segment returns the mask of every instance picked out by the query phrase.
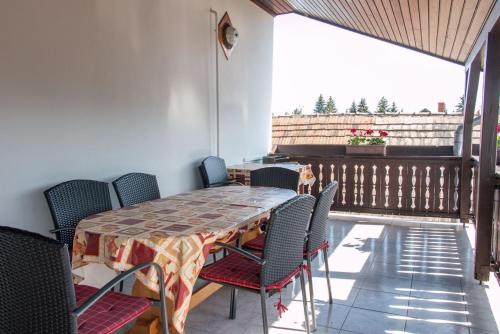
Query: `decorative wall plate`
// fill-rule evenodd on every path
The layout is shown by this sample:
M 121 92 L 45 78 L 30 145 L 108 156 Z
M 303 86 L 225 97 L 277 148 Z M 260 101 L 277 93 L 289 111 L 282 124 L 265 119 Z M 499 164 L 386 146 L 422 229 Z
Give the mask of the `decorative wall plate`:
M 220 21 L 218 25 L 218 39 L 225 55 L 226 59 L 230 59 L 229 58 L 237 42 L 239 35 L 238 31 L 234 28 L 232 24 L 229 16 L 227 12 L 226 12 Z

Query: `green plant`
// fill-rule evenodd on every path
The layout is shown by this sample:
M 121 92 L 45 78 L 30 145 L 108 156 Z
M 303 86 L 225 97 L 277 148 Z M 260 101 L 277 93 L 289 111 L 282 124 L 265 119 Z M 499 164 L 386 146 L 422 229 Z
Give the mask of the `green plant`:
M 388 136 L 388 132 L 381 130 L 378 131 L 379 136 L 373 136 L 375 131 L 371 129 L 365 131 L 359 130 L 353 127 L 351 130 L 352 137 L 348 139 L 348 145 L 360 145 L 364 144 L 371 145 L 382 145 L 386 143 L 385 138 Z

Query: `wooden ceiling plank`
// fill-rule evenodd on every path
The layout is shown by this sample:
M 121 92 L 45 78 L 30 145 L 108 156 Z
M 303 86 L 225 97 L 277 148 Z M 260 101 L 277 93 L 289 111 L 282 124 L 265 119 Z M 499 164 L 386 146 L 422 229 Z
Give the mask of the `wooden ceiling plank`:
M 472 19 L 477 8 L 479 4 L 479 0 L 465 0 L 461 17 L 457 30 L 457 34 L 452 49 L 450 56 L 453 59 L 458 59 L 460 52 L 462 46 L 471 24 Z
M 408 35 L 405 25 L 399 0 L 390 0 L 390 4 L 401 36 L 403 41 L 403 44 L 411 46 Z
M 353 29 L 363 32 L 364 32 L 362 26 L 355 16 L 352 13 L 349 9 L 349 8 L 345 3 L 345 2 L 338 0 L 327 0 L 332 4 L 336 5 L 340 13 L 346 17 L 352 24 Z
M 326 6 L 325 5 L 322 1 L 315 1 L 311 3 L 310 2 L 311 7 L 314 7 L 314 11 L 318 12 L 321 16 L 318 17 L 324 17 L 324 19 L 338 25 L 344 25 L 344 23 L 337 18 L 334 14 L 331 9 Z
M 459 61 L 465 61 L 469 53 L 480 33 L 482 28 L 488 17 L 489 13 L 493 6 L 495 0 L 481 0 L 478 6 L 470 25 L 469 30 L 467 34 L 458 57 Z
M 375 26 L 371 20 L 370 19 L 367 12 L 364 9 L 362 5 L 359 0 L 350 0 L 350 2 L 355 9 L 359 14 L 361 18 L 369 29 L 369 33 L 374 36 L 380 36 Z
M 429 0 L 428 12 L 429 14 L 429 52 L 436 54 L 437 42 L 439 15 L 440 0 Z
M 270 15 L 275 16 L 279 14 L 276 12 L 265 3 L 265 1 L 261 0 L 251 0 L 255 5 L 259 7 Z
M 345 26 L 351 29 L 356 29 L 356 25 L 352 19 L 351 20 L 350 16 L 345 13 L 343 7 L 340 7 L 335 1 L 327 0 L 322 0 L 331 10 L 334 13 L 341 19 L 341 21 L 345 22 L 344 26 Z
M 383 6 L 386 14 L 388 18 L 396 38 L 397 42 L 401 44 L 405 44 L 400 30 L 394 14 L 390 0 L 382 0 Z
M 415 35 L 411 16 L 410 11 L 408 0 L 399 0 L 399 6 L 402 13 L 403 20 L 407 34 L 409 43 L 412 47 L 416 47 Z
M 390 40 L 395 37 L 393 37 L 391 29 L 389 23 L 385 21 L 385 15 L 384 17 L 380 14 L 376 4 L 375 1 L 371 0 L 365 0 L 367 5 L 369 6 L 371 11 L 374 15 L 382 31 L 384 32 L 384 36 L 386 36 L 386 39 Z
M 352 23 L 345 17 L 342 14 L 337 7 L 332 4 L 329 0 L 320 0 L 325 8 L 335 17 L 336 17 L 337 21 L 341 25 L 352 29 L 353 27 Z
M 409 3 L 410 14 L 412 23 L 412 27 L 415 40 L 415 46 L 420 49 L 423 49 L 422 36 L 421 22 L 420 20 L 419 1 L 417 0 L 410 0 Z
M 365 33 L 370 33 L 370 31 L 362 19 L 359 14 L 354 11 L 353 10 L 347 0 L 329 0 L 339 3 L 344 9 L 347 14 L 351 17 L 358 27 L 358 31 L 359 30 Z
M 422 41 L 423 50 L 427 51 L 425 52 L 430 52 L 429 31 L 429 4 L 428 0 L 419 0 L 419 10 L 420 22 Z
M 265 2 L 269 4 L 269 7 L 271 7 L 273 11 L 280 15 L 283 14 L 289 13 L 289 12 L 293 11 L 292 9 L 288 10 L 285 8 L 281 2 L 282 1 L 278 1 L 266 0 Z
M 382 23 L 378 21 L 370 7 L 367 3 L 366 0 L 358 0 L 359 3 L 363 9 L 375 30 L 376 30 L 378 37 L 388 39 L 388 37 L 382 26 L 381 27 Z
M 449 23 L 450 18 L 451 4 L 451 0 L 440 0 L 438 31 L 437 40 L 436 53 L 441 56 L 443 55 Z
M 447 33 L 445 39 L 445 43 L 444 50 L 442 56 L 449 58 L 452 50 L 455 39 L 457 35 L 458 30 L 458 26 L 460 22 L 463 11 L 464 5 L 464 0 L 453 0 L 451 9 L 450 16 Z
M 390 35 L 390 40 L 394 41 L 398 40 L 396 36 L 397 33 L 395 32 L 387 14 L 384 7 L 382 0 L 374 0 L 375 5 L 377 10 L 379 14 L 382 18 L 382 20 L 388 31 Z

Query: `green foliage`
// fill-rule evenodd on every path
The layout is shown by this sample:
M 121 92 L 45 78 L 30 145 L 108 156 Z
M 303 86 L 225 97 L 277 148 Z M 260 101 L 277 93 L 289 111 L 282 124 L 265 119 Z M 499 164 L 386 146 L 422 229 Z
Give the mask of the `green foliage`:
M 459 102 L 455 107 L 455 111 L 458 112 L 463 113 L 464 111 L 464 95 L 462 95 L 459 100 Z
M 292 115 L 302 115 L 303 111 L 303 107 L 301 106 L 296 107 L 292 112 Z
M 336 105 L 334 99 L 330 96 L 327 101 L 325 109 L 325 113 L 331 114 L 332 113 L 337 113 L 338 109 L 337 111 Z
M 348 108 L 346 112 L 350 113 L 354 113 L 354 115 L 357 111 L 357 107 L 355 101 L 353 101 L 349 109 Z
M 398 111 L 398 109 L 395 103 L 396 102 L 392 102 L 391 108 L 390 106 L 387 111 L 389 113 L 397 113 Z
M 365 98 L 361 98 L 361 99 L 357 106 L 357 112 L 360 113 L 369 113 L 369 109 Z
M 317 113 L 325 113 L 326 104 L 322 94 L 320 94 L 315 104 L 314 112 Z
M 360 145 L 365 143 L 366 141 L 366 137 L 360 136 L 357 136 L 353 137 L 348 140 L 348 144 L 351 145 Z
M 388 101 L 385 97 L 382 97 L 379 101 L 377 105 L 376 113 L 385 113 L 389 110 L 389 106 Z

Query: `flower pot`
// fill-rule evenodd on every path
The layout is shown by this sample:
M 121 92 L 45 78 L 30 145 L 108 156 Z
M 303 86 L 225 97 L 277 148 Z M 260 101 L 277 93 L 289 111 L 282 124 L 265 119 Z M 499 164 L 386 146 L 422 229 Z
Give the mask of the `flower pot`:
M 371 156 L 385 156 L 386 154 L 386 146 L 385 144 L 383 145 L 346 145 L 346 155 Z

